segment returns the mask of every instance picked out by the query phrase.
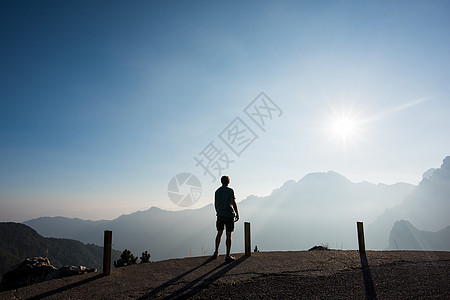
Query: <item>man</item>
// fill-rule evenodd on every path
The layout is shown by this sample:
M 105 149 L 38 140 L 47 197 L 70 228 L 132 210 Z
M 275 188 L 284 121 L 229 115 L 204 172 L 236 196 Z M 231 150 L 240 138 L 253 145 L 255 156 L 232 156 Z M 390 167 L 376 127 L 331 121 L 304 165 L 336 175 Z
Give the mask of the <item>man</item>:
M 237 222 L 239 219 L 239 215 L 233 189 L 228 187 L 230 180 L 228 176 L 222 176 L 221 180 L 222 186 L 216 190 L 215 195 L 215 207 L 217 218 L 216 224 L 217 230 L 217 235 L 215 241 L 215 251 L 212 258 L 218 258 L 218 253 L 219 247 L 224 228 L 226 228 L 226 253 L 225 262 L 231 262 L 235 260 L 230 254 L 232 239 L 232 233 L 234 230 L 234 222 Z

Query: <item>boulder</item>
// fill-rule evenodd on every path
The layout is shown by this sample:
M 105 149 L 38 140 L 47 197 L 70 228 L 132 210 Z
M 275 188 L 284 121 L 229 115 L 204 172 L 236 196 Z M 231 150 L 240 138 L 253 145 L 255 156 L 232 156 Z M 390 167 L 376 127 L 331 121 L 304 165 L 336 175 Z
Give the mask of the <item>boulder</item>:
M 2 285 L 8 288 L 15 288 L 32 284 L 40 282 L 47 280 L 53 279 L 53 273 L 58 269 L 51 265 L 49 260 L 45 257 L 36 257 L 32 258 L 29 258 L 25 260 L 10 271 L 6 273 L 2 276 Z
M 325 250 L 329 250 L 327 246 L 315 246 L 311 248 L 307 251 Z
M 80 275 L 89 272 L 96 272 L 98 269 L 91 268 L 87 268 L 83 266 L 64 266 L 59 269 L 51 265 L 49 259 L 45 257 L 36 257 L 32 258 L 28 258 L 8 272 L 3 275 L 1 285 L 3 289 L 12 289 L 29 285 L 48 280 L 76 275 Z

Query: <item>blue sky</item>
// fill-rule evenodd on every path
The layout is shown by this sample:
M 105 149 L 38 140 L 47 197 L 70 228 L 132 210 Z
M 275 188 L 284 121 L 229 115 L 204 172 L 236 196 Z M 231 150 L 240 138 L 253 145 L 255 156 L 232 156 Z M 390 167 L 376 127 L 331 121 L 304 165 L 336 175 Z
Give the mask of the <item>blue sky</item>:
M 450 97 L 450 3 L 446 1 L 261 1 L 255 2 L 180 1 L 0 1 L 0 221 L 20 221 L 44 215 L 59 215 L 92 219 L 108 219 L 154 206 L 172 210 L 181 209 L 170 201 L 167 194 L 168 183 L 177 173 L 188 172 L 198 177 L 202 185 L 202 197 L 191 209 L 212 203 L 212 195 L 218 184 L 196 167 L 194 158 L 212 141 L 234 160 L 227 172 L 239 201 L 252 194 L 264 196 L 290 179 L 298 180 L 310 172 L 337 171 L 355 182 L 387 183 L 404 182 L 417 184 L 426 170 L 440 165 L 445 156 L 450 155 Z M 259 137 L 238 158 L 217 137 L 236 117 L 240 117 Z M 267 123 L 267 131 L 260 131 L 245 114 L 243 109 L 263 91 L 284 112 Z M 341 120 L 351 127 L 342 131 Z

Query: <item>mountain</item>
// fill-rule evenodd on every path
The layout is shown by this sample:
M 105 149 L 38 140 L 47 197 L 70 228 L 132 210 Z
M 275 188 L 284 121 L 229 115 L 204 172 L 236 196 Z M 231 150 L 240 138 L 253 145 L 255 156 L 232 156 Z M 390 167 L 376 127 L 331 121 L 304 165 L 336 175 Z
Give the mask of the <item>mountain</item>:
M 398 205 L 387 210 L 382 214 L 371 224 L 367 228 L 366 236 L 367 238 L 367 247 L 373 249 L 377 245 L 384 243 L 381 249 L 386 248 L 388 244 L 389 233 L 397 220 L 406 220 L 412 223 L 421 230 L 436 232 L 450 225 L 450 220 L 447 215 L 450 210 L 450 155 L 444 159 L 440 168 L 435 169 L 431 169 L 425 172 L 423 178 L 417 187 Z
M 108 224 L 112 221 L 98 221 L 84 220 L 76 218 L 71 218 L 61 217 L 42 217 L 24 222 L 23 223 L 35 229 L 43 236 L 47 237 L 68 238 L 81 241 L 85 243 L 90 243 L 99 245 L 103 245 L 104 230 L 108 230 Z M 93 228 L 105 228 L 99 231 L 92 231 Z
M 118 218 L 106 223 L 86 223 L 86 227 L 73 229 L 68 226 L 65 233 L 52 230 L 53 218 L 38 218 L 24 223 L 35 229 L 44 236 L 49 236 L 77 238 L 86 243 L 103 244 L 103 230 L 111 230 L 113 234 L 113 244 L 114 248 L 122 250 L 126 248 L 131 250 L 134 255 L 139 255 L 144 251 L 148 251 L 151 255 L 152 260 L 159 260 L 176 257 L 181 257 L 189 255 L 192 249 L 196 253 L 201 254 L 202 246 L 206 251 L 207 246 L 211 244 L 210 240 L 215 231 L 214 225 L 215 219 L 213 206 L 211 205 L 195 210 L 187 210 L 175 212 L 162 210 L 155 207 L 145 211 L 140 211 L 127 215 L 123 215 Z M 58 218 L 55 222 L 60 222 L 65 219 L 69 225 L 74 219 L 63 218 Z
M 54 217 L 41 217 L 40 222 L 39 231 L 42 235 L 50 237 L 66 237 L 66 232 L 71 232 L 70 238 L 77 240 L 84 240 L 84 236 L 80 235 L 77 235 L 78 232 L 83 234 L 91 228 L 97 226 L 101 226 L 110 222 L 104 220 L 98 221 L 84 220 L 76 218 Z M 50 231 L 53 234 L 45 234 Z M 24 224 L 28 224 L 25 221 Z
M 10 268 L 28 258 L 39 256 L 43 256 L 48 257 L 53 266 L 60 267 L 70 265 L 81 265 L 92 268 L 102 269 L 103 261 L 103 247 L 91 244 L 86 245 L 80 242 L 75 240 L 52 238 L 45 238 L 40 235 L 33 229 L 23 224 L 10 222 L 6 223 L 0 223 L 0 274 L 7 272 Z M 120 256 L 121 252 L 113 249 L 112 254 L 113 260 L 117 260 Z
M 241 219 L 237 224 L 233 240 L 233 252 L 243 252 L 243 222 L 251 222 L 252 244 L 257 245 L 260 250 L 295 250 L 308 249 L 317 244 L 326 243 L 331 247 L 357 249 L 356 234 L 356 220 L 372 221 L 385 210 L 399 204 L 414 189 L 414 185 L 404 184 L 387 185 L 381 184 L 376 185 L 366 182 L 354 183 L 336 172 L 331 171 L 324 173 L 310 173 L 298 181 L 289 181 L 266 197 L 251 196 L 238 203 Z M 129 249 L 136 255 L 148 250 L 154 260 L 197 255 L 212 254 L 215 234 L 215 212 L 212 204 L 199 209 L 170 212 L 153 207 L 148 210 L 121 216 L 111 221 L 86 221 L 64 218 L 38 218 L 24 223 L 35 229 L 44 236 L 62 237 L 78 239 L 86 243 L 102 244 L 104 230 L 113 230 L 113 244 L 116 249 Z
M 400 250 L 439 250 L 450 251 L 450 226 L 436 232 L 421 231 L 416 228 L 409 222 L 404 220 L 400 220 L 395 223 L 390 234 L 389 241 L 389 249 Z

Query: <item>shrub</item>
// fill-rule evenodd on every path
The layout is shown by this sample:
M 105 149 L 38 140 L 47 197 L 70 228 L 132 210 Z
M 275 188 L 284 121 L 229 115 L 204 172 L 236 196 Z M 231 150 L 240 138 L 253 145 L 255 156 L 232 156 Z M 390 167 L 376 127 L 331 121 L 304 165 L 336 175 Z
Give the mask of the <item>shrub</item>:
M 116 269 L 117 268 L 132 265 L 137 263 L 137 257 L 134 257 L 134 256 L 129 249 L 125 249 L 118 260 L 113 262 Z
M 140 258 L 140 263 L 148 263 L 150 260 L 151 255 L 146 251 L 144 252 L 143 252 Z

